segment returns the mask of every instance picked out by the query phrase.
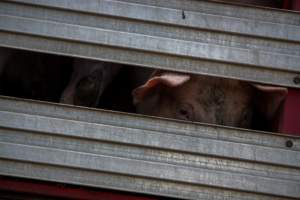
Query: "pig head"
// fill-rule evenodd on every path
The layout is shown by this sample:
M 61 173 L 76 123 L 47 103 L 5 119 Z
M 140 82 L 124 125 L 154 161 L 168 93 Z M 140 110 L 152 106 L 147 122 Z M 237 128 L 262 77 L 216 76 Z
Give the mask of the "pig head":
M 286 88 L 252 84 L 236 80 L 227 79 L 200 75 L 192 75 L 174 72 L 162 71 L 155 71 L 147 82 L 133 91 L 133 99 L 138 113 L 163 117 L 217 124 L 228 126 L 247 128 L 251 128 L 253 124 L 254 113 L 263 116 L 259 119 L 265 119 L 264 123 L 269 123 L 273 120 L 278 112 L 280 105 L 284 100 L 287 93 Z
M 62 94 L 60 100 L 61 103 L 77 105 L 86 106 L 96 107 L 99 101 L 100 97 L 106 88 L 111 82 L 120 69 L 122 65 L 98 61 L 88 60 L 77 58 L 75 58 L 73 66 L 73 72 L 69 83 Z

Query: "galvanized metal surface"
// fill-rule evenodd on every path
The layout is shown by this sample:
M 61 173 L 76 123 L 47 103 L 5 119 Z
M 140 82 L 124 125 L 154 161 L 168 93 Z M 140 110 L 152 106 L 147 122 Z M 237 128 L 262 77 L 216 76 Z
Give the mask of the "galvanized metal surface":
M 299 17 L 296 13 L 263 9 L 253 8 L 216 3 L 207 1 L 189 0 L 183 2 L 180 0 L 170 1 L 136 0 L 98 0 L 87 3 L 83 0 L 54 0 L 50 1 L 46 0 L 12 0 L 12 1 L 36 5 L 45 5 L 50 7 L 77 10 L 98 14 L 122 17 L 147 21 L 153 21 L 196 28 L 200 28 L 223 31 L 258 36 L 275 38 L 296 41 L 300 41 L 300 28 Z M 271 31 L 276 29 L 276 33 Z
M 300 139 L 296 137 L 244 130 L 197 124 L 111 112 L 1 97 L 0 102 L 0 174 L 14 176 L 145 193 L 188 199 L 283 199 L 300 198 Z M 300 88 L 293 80 L 300 72 L 300 15 L 295 13 L 191 0 L 182 1 L 124 0 L 117 1 L 99 0 L 52 0 L 5 0 L 0 2 L 0 46 L 16 48 L 138 65 L 149 67 L 212 75 Z M 292 147 L 286 147 L 287 142 L 292 143 Z
M 244 7 L 201 1 L 146 1 L 118 1 L 92 0 L 84 3 L 80 0 L 72 1 L 68 0 L 56 1 L 13 0 L 13 1 L 0 1 L 0 45 L 10 47 L 90 58 L 150 67 L 227 77 L 294 87 L 300 87 L 292 81 L 300 72 L 299 65 L 300 61 L 299 14 L 272 10 Z
M 23 101 L 16 99 L 1 97 L 0 102 L 0 174 L 5 175 L 55 181 L 138 192 L 189 199 L 279 199 L 300 197 L 300 169 L 299 138 L 218 127 L 200 124 L 192 124 L 158 119 L 98 110 L 88 110 L 83 108 L 30 101 Z M 289 140 L 293 141 L 293 147 L 289 148 L 284 145 Z

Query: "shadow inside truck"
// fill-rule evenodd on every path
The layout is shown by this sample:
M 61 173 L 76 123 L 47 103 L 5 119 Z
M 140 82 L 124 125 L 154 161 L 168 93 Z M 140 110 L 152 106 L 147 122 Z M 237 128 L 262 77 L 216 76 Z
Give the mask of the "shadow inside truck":
M 272 131 L 278 131 L 278 123 L 287 92 L 287 88 L 250 83 L 217 77 L 213 77 L 153 69 L 99 61 L 18 50 L 0 48 L 0 95 L 54 102 L 82 106 L 99 108 L 132 113 L 137 113 L 174 119 L 201 122 L 236 127 Z

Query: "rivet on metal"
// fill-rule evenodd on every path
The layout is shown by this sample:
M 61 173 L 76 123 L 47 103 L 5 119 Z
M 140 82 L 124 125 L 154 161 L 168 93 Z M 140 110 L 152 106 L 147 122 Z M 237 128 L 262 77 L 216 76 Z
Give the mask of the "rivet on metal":
M 296 77 L 295 77 L 293 81 L 294 81 L 295 84 L 300 84 L 300 77 L 298 76 Z
M 286 147 L 291 148 L 293 146 L 293 142 L 291 140 L 287 140 L 289 141 L 286 141 Z

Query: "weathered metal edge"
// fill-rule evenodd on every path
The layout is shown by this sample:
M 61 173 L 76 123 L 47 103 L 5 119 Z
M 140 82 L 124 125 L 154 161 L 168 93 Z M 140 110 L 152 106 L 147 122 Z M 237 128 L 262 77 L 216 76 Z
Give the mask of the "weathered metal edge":
M 90 58 L 99 59 L 100 55 L 100 59 L 105 60 L 117 62 L 123 62 L 136 65 L 140 63 L 136 59 L 141 56 L 138 56 L 131 53 L 134 52 L 138 54 L 144 54 L 145 58 L 147 56 L 150 58 L 142 61 L 144 62 L 140 65 L 158 68 L 170 69 L 188 72 L 206 74 L 219 76 L 223 77 L 241 79 L 251 81 L 256 81 L 258 82 L 276 84 L 285 86 L 296 87 L 300 87 L 300 85 L 295 84 L 294 79 L 298 74 L 294 72 L 285 71 L 287 70 L 291 70 L 291 68 L 285 68 L 282 72 L 281 70 L 282 66 L 289 63 L 296 66 L 292 69 L 297 69 L 298 67 L 297 56 L 286 55 L 282 54 L 274 54 L 272 58 L 271 54 L 263 52 L 264 56 L 257 56 L 262 58 L 266 58 L 266 62 L 272 60 L 271 64 L 275 67 L 274 69 L 264 68 L 257 66 L 241 64 L 237 64 L 224 62 L 223 58 L 220 57 L 221 60 L 207 60 L 199 59 L 195 53 L 196 58 L 193 58 L 184 53 L 190 52 L 183 49 L 183 54 L 178 56 L 172 54 L 175 52 L 155 52 L 158 50 L 157 47 L 152 47 L 146 51 L 146 49 L 140 49 L 134 46 L 126 45 L 102 43 L 95 42 L 99 36 L 99 32 L 94 29 L 89 29 L 89 31 L 93 30 L 95 32 L 93 34 L 89 32 L 82 35 L 97 35 L 96 40 L 94 37 L 87 40 L 81 41 L 81 38 L 76 38 L 73 34 L 66 37 L 63 35 L 67 32 L 65 28 L 66 23 L 62 26 L 56 23 L 53 23 L 54 26 L 58 25 L 58 27 L 54 28 L 47 27 L 47 25 L 43 27 L 46 30 L 56 30 L 59 26 L 63 32 L 62 38 L 53 37 L 58 34 L 57 31 L 52 34 L 44 33 L 47 35 L 39 35 L 42 33 L 36 33 L 30 36 L 28 35 L 22 35 L 26 31 L 35 29 L 29 26 L 26 26 L 31 24 L 30 23 L 25 26 L 23 31 L 17 29 L 13 31 L 16 31 L 20 33 L 6 32 L 2 32 L 2 34 L 8 34 L 8 36 L 6 35 L 4 40 L 0 42 L 2 46 L 13 46 L 19 48 L 31 46 L 37 44 L 30 44 L 30 41 L 23 39 L 23 41 L 18 44 L 11 44 L 16 42 L 17 39 L 8 40 L 5 38 L 10 37 L 18 36 L 23 37 L 31 37 L 35 40 L 41 40 L 41 36 L 44 39 L 43 44 L 47 43 L 49 44 L 46 48 L 52 47 L 51 52 L 55 52 L 53 48 L 56 50 L 62 46 L 55 46 L 50 44 L 49 40 L 58 40 L 73 44 L 77 43 L 79 46 L 77 46 L 77 50 L 75 50 L 76 48 L 63 47 L 64 52 L 60 52 L 68 55 L 77 56 L 89 57 Z M 120 59 L 121 57 L 114 56 L 113 53 L 110 54 L 102 52 L 96 55 L 98 56 L 96 57 L 88 55 L 83 56 L 82 53 L 87 54 L 95 53 L 90 51 L 90 49 L 96 46 L 99 48 L 110 48 L 123 53 L 120 54 L 124 54 L 130 51 L 131 55 L 128 58 Z M 23 19 L 18 18 L 14 18 L 9 17 L 9 19 L 14 19 L 12 23 L 7 23 L 7 20 L 2 20 L 2 25 L 6 26 L 9 24 L 16 26 L 19 20 L 15 21 L 17 19 L 21 20 L 19 24 L 21 28 Z M 128 41 L 132 41 L 131 37 L 141 36 L 141 41 L 145 41 L 144 35 L 138 34 L 131 34 L 131 33 L 127 36 L 131 36 Z M 77 53 L 73 52 L 70 54 L 65 52 L 67 49 L 69 52 L 71 48 L 74 52 L 75 51 L 80 50 L 81 52 L 79 55 Z M 238 59 L 246 56 L 248 60 L 248 51 L 247 49 L 244 56 L 234 56 Z M 77 26 L 76 30 L 72 31 L 72 33 L 79 31 L 84 27 L 81 26 Z M 45 51 L 43 46 L 39 45 L 38 51 Z M 157 40 L 159 45 L 163 41 L 165 41 L 165 39 L 161 40 Z M 86 46 L 86 51 L 81 50 L 84 46 L 84 42 Z M 276 67 L 276 62 L 273 60 L 279 60 L 278 66 Z M 45 21 L 34 20 L 33 22 L 43 22 Z M 102 32 L 107 36 L 111 35 L 106 31 L 108 33 Z M 252 57 L 257 57 L 255 51 Z M 43 26 L 43 23 L 36 26 L 38 27 Z M 170 40 L 168 44 L 172 41 L 181 41 L 179 40 Z M 232 48 L 238 51 L 242 49 L 236 48 Z M 119 31 L 113 31 L 114 33 L 119 34 Z M 153 46 L 152 42 L 147 42 Z M 219 47 L 222 46 L 215 47 L 220 51 Z M 154 59 L 153 56 L 157 56 L 155 57 L 159 59 Z M 229 52 L 231 52 L 227 55 L 232 54 L 231 50 Z M 112 37 L 111 41 L 115 40 Z M 211 50 L 211 47 L 206 50 Z M 122 38 L 121 36 L 116 38 Z M 32 40 L 31 43 L 35 43 Z M 201 44 L 202 46 L 207 44 Z M 105 45 L 111 45 L 109 47 Z M 176 49 L 175 47 L 170 49 Z M 179 59 L 182 62 L 178 62 Z M 277 67 L 280 67 L 279 71 Z M 168 45 L 162 45 L 165 46 L 170 46 Z M 194 49 L 199 49 L 195 47 Z M 153 51 L 149 52 L 148 50 Z M 284 56 L 280 57 L 279 55 Z M 80 45 L 78 43 L 80 41 Z M 114 57 L 114 59 L 110 58 Z M 29 49 L 33 50 L 32 48 Z
M 121 127 L 113 125 L 107 125 L 83 122 L 76 120 L 70 120 L 18 113 L 14 113 L 5 111 L 0 111 L 0 126 L 8 128 L 13 128 L 34 131 L 44 132 L 68 136 L 78 137 L 130 144 L 166 149 L 175 150 L 186 152 L 204 154 L 215 156 L 266 163 L 285 166 L 300 167 L 300 159 L 297 151 L 289 149 L 270 147 L 266 147 L 262 145 L 246 144 L 215 139 L 202 138 L 201 135 L 195 136 L 175 135 L 177 134 L 164 132 L 165 123 L 162 127 L 160 122 L 156 124 L 158 131 Z M 123 118 L 116 116 L 117 118 L 112 120 L 116 121 Z M 201 131 L 205 132 L 206 128 Z M 180 125 L 176 128 L 180 129 Z M 143 121 L 138 122 L 143 124 Z
M 142 66 L 161 69 L 172 70 L 190 73 L 209 75 L 255 82 L 300 88 L 300 85 L 295 84 L 294 79 L 299 73 L 262 68 L 258 68 L 254 66 L 242 65 L 209 61 L 192 58 L 180 57 L 164 54 L 153 53 L 141 51 L 131 49 L 111 47 L 86 43 L 81 43 L 78 41 L 62 40 L 37 36 L 35 35 L 24 35 L 20 33 L 18 34 L 11 32 L 0 32 L 0 46 L 35 51 L 55 54 L 80 57 L 90 59 L 100 60 L 125 64 Z
M 50 133 L 32 131 L 8 128 L 0 128 L 0 142 L 17 144 L 29 146 L 34 146 L 71 151 L 115 157 L 120 157 L 129 159 L 154 162 L 195 168 L 199 168 L 236 174 L 243 174 L 274 179 L 292 181 L 300 181 L 300 168 L 285 167 L 276 165 L 250 161 L 250 162 L 227 158 L 210 156 L 205 154 L 199 154 L 184 152 L 180 150 L 173 150 L 156 148 L 139 145 L 130 144 L 105 141 L 97 139 L 93 139 L 81 137 L 75 137 L 67 135 L 62 135 Z
M 0 148 L 0 157 L 5 159 L 36 163 L 62 166 L 66 166 L 72 168 L 78 168 L 87 170 L 98 171 L 141 177 L 145 177 L 153 179 L 159 179 L 176 182 L 183 182 L 188 184 L 205 185 L 213 187 L 218 187 L 272 195 L 276 195 L 290 197 L 300 197 L 299 182 L 254 176 L 250 176 L 245 174 L 231 173 L 213 170 L 209 170 L 201 168 L 194 168 L 183 166 L 154 162 L 99 155 L 49 148 L 6 143 L 1 143 Z
M 265 52 L 271 52 L 280 54 L 295 55 L 300 55 L 300 46 L 296 43 L 287 42 L 263 38 L 245 36 L 205 30 L 165 24 L 138 20 L 132 20 L 124 18 L 101 15 L 91 15 L 90 13 L 80 12 L 73 10 L 65 10 L 39 6 L 34 6 L 25 4 L 1 2 L 0 14 L 50 21 L 68 24 L 77 24 L 75 25 L 125 32 L 129 32 L 138 34 L 156 36 L 166 38 L 212 44 L 229 47 L 264 51 Z
M 141 51 L 165 54 L 177 56 L 212 60 L 218 62 L 230 62 L 240 64 L 246 64 L 265 67 L 266 68 L 272 68 L 276 70 L 283 70 L 299 72 L 299 68 L 300 56 L 290 55 L 238 48 L 224 46 L 212 44 L 179 40 L 139 34 L 121 32 L 117 31 L 74 25 L 19 17 L 2 15 L 0 19 L 0 30 L 44 37 L 55 38 L 59 40 L 70 40 L 79 41 L 85 43 L 92 43 L 96 45 L 101 45 L 132 49 Z
M 161 127 L 156 125 L 161 124 L 161 118 L 141 116 L 141 115 L 124 113 L 105 110 L 60 104 L 47 102 L 10 97 L 0 96 L 0 110 L 15 113 L 41 116 L 86 122 L 128 128 L 149 130 L 150 131 L 162 131 Z M 198 137 L 200 136 L 204 138 L 211 139 L 221 140 L 238 143 L 251 144 L 260 146 L 287 149 L 290 149 L 284 146 L 287 141 L 292 141 L 294 145 L 291 149 L 296 151 L 300 150 L 299 137 L 272 133 L 226 127 L 223 126 L 211 125 L 200 123 L 194 123 L 182 121 L 163 119 L 164 128 L 163 129 L 165 133 L 169 133 L 186 136 Z M 120 118 L 123 120 L 115 120 Z
M 79 152 L 53 148 L 6 143 L 0 142 L 0 156 L 5 159 L 20 160 L 22 161 L 71 167 L 99 171 L 104 171 L 110 173 L 126 174 L 136 176 L 153 178 L 164 179 L 172 181 L 182 181 L 187 183 L 213 186 L 245 190 L 249 189 L 250 191 L 255 190 L 254 192 L 265 192 L 269 193 L 273 190 L 269 188 L 272 182 L 279 187 L 276 194 L 286 193 L 288 192 L 298 194 L 296 182 L 285 180 L 279 180 L 263 177 L 259 177 L 236 173 L 232 174 L 227 172 L 215 170 L 209 170 L 201 168 L 193 168 L 185 166 L 175 165 L 159 162 L 152 162 L 148 161 L 101 155 Z M 255 180 L 257 188 L 252 186 L 251 182 Z M 232 180 L 232 176 L 236 176 L 236 180 Z M 261 187 L 264 185 L 270 185 L 268 186 Z
M 1 2 L 0 12 L 4 15 L 8 15 L 18 17 L 49 21 L 57 23 L 70 24 L 102 30 L 107 30 L 121 32 L 129 32 L 133 34 L 144 35 L 159 38 L 166 38 L 166 40 L 192 42 L 192 44 L 206 45 L 210 46 L 210 49 L 219 48 L 222 50 L 222 54 L 225 55 L 229 52 L 236 51 L 241 53 L 233 53 L 240 56 L 229 58 L 228 59 L 233 62 L 237 59 L 241 62 L 248 62 L 249 59 L 241 59 L 243 53 L 248 52 L 253 52 L 271 57 L 274 54 L 279 61 L 282 55 L 299 56 L 300 45 L 288 42 L 248 37 L 237 35 L 228 34 L 209 31 L 198 30 L 185 27 L 175 26 L 132 20 L 125 19 L 118 17 L 95 15 L 91 16 L 91 14 L 78 12 L 78 11 L 56 9 L 45 7 L 36 7 L 28 5 Z M 268 64 L 273 67 L 277 66 L 272 60 L 268 60 Z M 294 69 L 282 68 L 285 70 L 292 70 Z M 218 54 L 215 50 L 213 54 Z M 165 50 L 161 49 L 159 50 L 163 52 Z M 200 53 L 198 57 L 202 57 Z M 280 65 L 279 67 L 284 67 Z M 214 58 L 208 55 L 209 57 Z
M 225 9 L 219 7 L 219 13 L 205 13 L 208 11 L 194 12 L 195 7 L 200 8 L 204 1 L 190 1 L 190 3 L 181 3 L 186 9 L 186 10 L 175 8 L 171 2 L 166 1 L 149 5 L 143 3 L 142 1 L 131 3 L 124 1 L 117 1 L 97 0 L 93 1 L 88 4 L 84 4 L 82 0 L 67 0 L 61 1 L 55 0 L 51 1 L 21 0 L 13 0 L 17 2 L 36 5 L 52 6 L 57 8 L 72 9 L 81 11 L 129 18 L 164 23 L 179 25 L 190 27 L 201 28 L 213 30 L 226 31 L 236 33 L 281 39 L 296 41 L 300 41 L 300 26 L 285 24 L 284 20 L 277 20 L 281 23 L 276 22 L 277 17 L 271 21 L 273 22 L 267 22 L 266 19 L 271 19 L 260 13 L 258 8 L 252 8 L 237 6 L 231 6 L 224 3 L 224 7 L 231 8 L 231 13 L 228 17 L 229 10 L 223 14 L 222 9 Z M 256 19 L 250 19 L 248 14 L 247 17 L 242 15 L 243 11 L 251 11 L 256 15 Z M 291 18 L 296 18 L 289 21 L 297 21 L 298 15 L 293 13 L 285 12 Z M 264 11 L 274 15 L 274 14 L 285 13 L 266 9 Z M 214 6 L 218 9 L 218 3 L 210 2 L 210 6 Z M 235 17 L 236 13 L 239 13 L 238 17 Z M 265 16 L 257 19 L 260 15 Z M 192 5 L 194 9 L 189 9 Z M 183 11 L 185 17 L 183 17 Z M 241 10 L 241 12 L 236 11 Z
M 42 180 L 51 181 L 96 187 L 106 188 L 133 192 L 150 194 L 173 197 L 183 199 L 196 199 L 219 200 L 229 199 L 236 200 L 250 200 L 254 199 L 261 200 L 259 199 L 268 200 L 276 200 L 291 199 L 289 198 L 279 197 L 262 195 L 262 194 L 249 193 L 233 190 L 234 191 L 217 188 L 208 187 L 197 185 L 192 185 L 175 182 L 162 181 L 155 179 L 147 179 L 140 177 L 125 176 L 118 174 L 110 174 L 97 171 L 85 170 L 73 168 L 68 168 L 60 166 L 48 165 L 43 165 L 35 163 L 22 162 L 14 160 L 10 160 L 0 159 L 0 170 L 2 175 L 13 176 Z
M 228 1 L 220 0 L 185 0 L 184 2 L 181 0 L 172 0 L 172 4 L 167 1 L 141 0 L 119 0 L 117 1 L 132 3 L 142 4 L 150 6 L 167 7 L 167 8 L 183 10 L 188 10 L 196 12 L 202 12 L 213 15 L 218 15 L 237 18 L 241 18 L 255 20 L 272 22 L 277 23 L 281 23 L 295 25 L 299 25 L 299 21 L 297 20 L 297 16 L 299 12 L 291 10 L 281 9 L 266 7 L 254 6 L 250 4 L 246 4 L 232 3 Z

